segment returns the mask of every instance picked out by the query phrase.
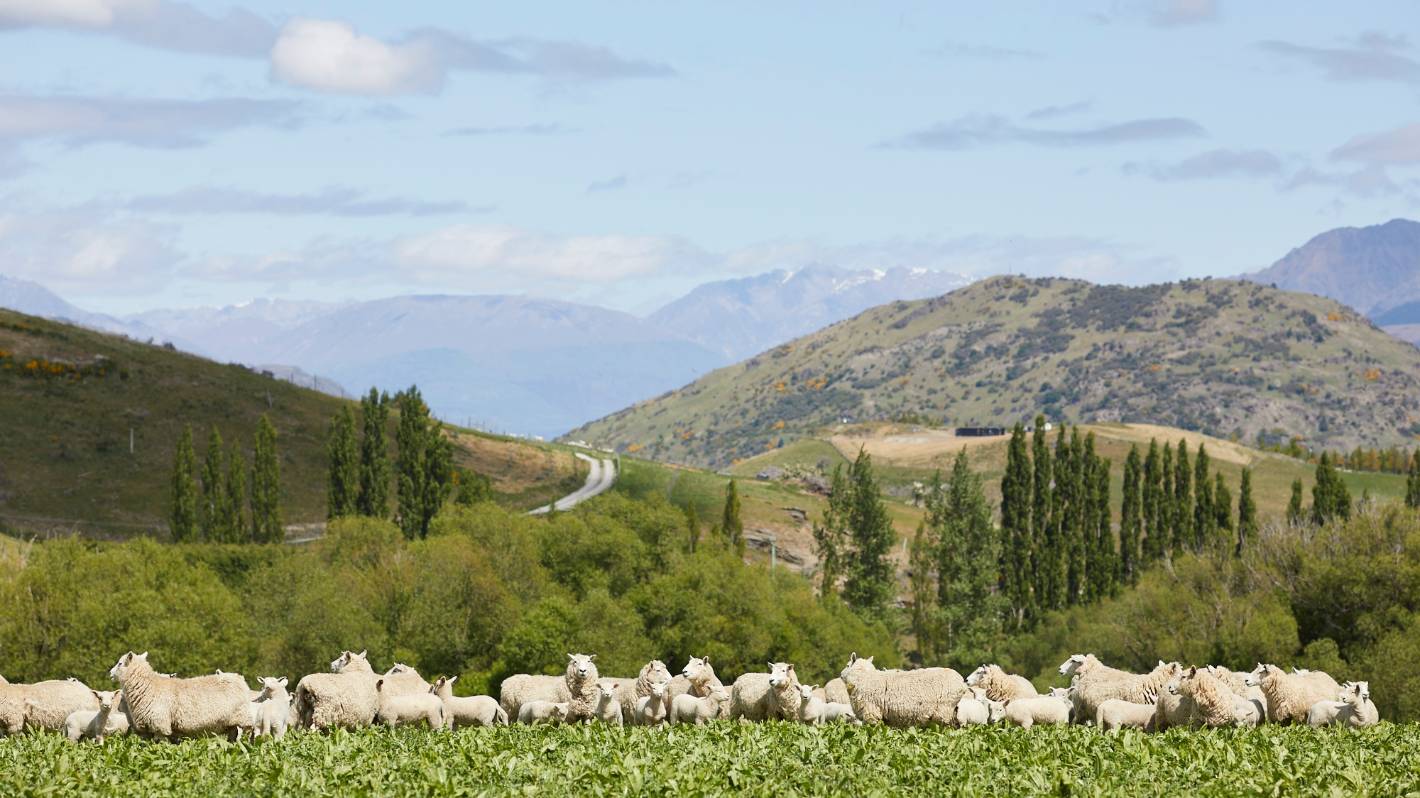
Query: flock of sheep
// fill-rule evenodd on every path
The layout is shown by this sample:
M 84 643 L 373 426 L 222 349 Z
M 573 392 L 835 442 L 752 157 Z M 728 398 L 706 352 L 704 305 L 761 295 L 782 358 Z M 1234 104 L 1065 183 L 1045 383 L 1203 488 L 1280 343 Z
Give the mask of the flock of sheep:
M 950 668 L 879 670 L 871 658 L 852 655 L 840 675 L 823 686 L 800 683 L 792 663 L 770 663 L 768 672 L 744 673 L 726 688 L 707 658 L 694 658 L 674 677 L 660 660 L 649 661 L 635 678 L 601 677 L 592 655 L 570 654 L 564 676 L 516 675 L 504 680 L 499 698 L 453 696 L 454 677 L 440 677 L 432 684 L 401 663 L 378 675 L 363 652 L 344 652 L 330 664 L 330 672 L 306 675 L 290 693 L 285 677 L 261 677 L 259 690 L 251 690 L 242 675 L 221 672 L 187 679 L 154 671 L 145 653 L 125 653 L 108 673 L 120 690 L 95 691 L 76 679 L 12 685 L 0 677 L 0 736 L 34 728 L 61 731 L 74 741 L 124 733 L 167 739 L 213 734 L 281 737 L 289 727 L 315 730 L 383 725 L 423 724 L 432 729 L 538 723 L 603 722 L 618 725 L 700 724 L 719 719 L 863 723 L 893 726 L 970 726 L 1002 722 L 1026 728 L 1040 724 L 1092 723 L 1104 731 L 1125 728 L 1158 731 L 1171 727 L 1251 726 L 1266 722 L 1362 727 L 1379 722 L 1366 682 L 1340 684 L 1322 671 L 1284 670 L 1261 664 L 1251 672 L 1160 662 L 1149 674 L 1135 674 L 1106 666 L 1091 654 L 1073 654 L 1058 670 L 1073 683 L 1040 696 L 1029 680 L 985 664 L 965 678 Z

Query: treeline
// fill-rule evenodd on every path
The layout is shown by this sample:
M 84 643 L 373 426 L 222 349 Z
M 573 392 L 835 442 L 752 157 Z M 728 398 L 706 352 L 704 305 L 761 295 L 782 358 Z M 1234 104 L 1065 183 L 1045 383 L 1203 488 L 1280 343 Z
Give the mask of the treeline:
M 99 686 L 118 653 L 148 650 L 160 668 L 190 676 L 222 670 L 293 677 L 325 669 L 340 649 L 367 649 L 382 668 L 398 660 L 427 674 L 459 674 L 461 691 L 491 691 L 511 672 L 561 674 L 568 650 L 597 652 L 602 673 L 629 677 L 653 657 L 678 666 L 691 656 L 708 656 L 725 676 L 762 668 L 769 659 L 794 661 L 803 680 L 825 680 L 838 673 L 845 652 L 858 651 L 890 666 L 898 662 L 893 632 L 886 623 L 864 619 L 836 600 L 820 601 L 799 574 L 744 564 L 728 546 L 701 546 L 689 552 L 685 513 L 660 497 L 636 501 L 612 492 L 574 510 L 545 518 L 526 516 L 486 502 L 467 508 L 452 501 L 431 520 L 427 536 L 411 539 L 391 520 L 347 516 L 331 522 L 324 537 L 309 544 L 254 546 L 196 543 L 174 547 L 143 539 L 117 544 L 65 538 L 29 546 L 24 565 L 0 565 L 0 639 L 5 677 L 18 682 L 73 675 Z
M 171 478 L 169 526 L 173 542 L 203 541 L 220 543 L 279 542 L 284 538 L 280 501 L 280 461 L 277 449 L 277 431 L 266 415 L 262 415 L 255 432 L 252 464 L 249 469 L 241 447 L 235 444 L 228 452 L 217 426 L 213 426 L 209 435 L 207 449 L 199 471 L 191 426 L 185 426 L 177 444 Z

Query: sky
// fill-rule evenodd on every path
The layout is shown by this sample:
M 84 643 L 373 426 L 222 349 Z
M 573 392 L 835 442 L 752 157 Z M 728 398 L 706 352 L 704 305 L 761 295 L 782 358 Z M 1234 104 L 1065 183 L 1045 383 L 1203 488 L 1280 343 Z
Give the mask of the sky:
M 978 277 L 997 273 L 1054 274 L 1132 284 L 1259 270 L 1323 230 L 1416 215 L 1420 196 L 1420 7 L 1406 0 L 1354 3 L 1215 0 L 1103 0 L 1099 2 L 508 3 L 251 0 L 240 5 L 166 0 L 0 0 L 0 273 L 41 282 L 83 308 L 115 313 L 270 298 L 344 300 L 412 293 L 519 293 L 645 312 L 704 281 L 807 266 L 936 268 Z

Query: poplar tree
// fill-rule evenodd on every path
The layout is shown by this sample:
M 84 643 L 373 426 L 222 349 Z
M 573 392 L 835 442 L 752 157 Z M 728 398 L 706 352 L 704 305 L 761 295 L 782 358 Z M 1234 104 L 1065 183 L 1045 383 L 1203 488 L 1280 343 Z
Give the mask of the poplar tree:
M 1066 564 L 1066 599 L 1069 606 L 1079 604 L 1085 599 L 1086 583 L 1086 559 L 1089 546 L 1085 525 L 1089 504 L 1088 491 L 1090 487 L 1088 470 L 1089 464 L 1077 425 L 1071 429 L 1068 480 L 1070 484 L 1070 505 L 1067 514 L 1065 528 L 1069 530 L 1065 537 L 1068 558 Z
M 357 500 L 357 510 L 360 515 L 379 518 L 387 518 L 389 511 L 388 503 L 391 477 L 391 468 L 387 450 L 386 428 L 389 412 L 389 398 L 372 387 L 368 395 L 361 399 L 361 423 L 362 431 L 359 456 L 359 486 Z
M 252 540 L 259 543 L 277 543 L 285 539 L 280 506 L 280 467 L 277 446 L 278 434 L 267 415 L 263 414 L 259 420 L 255 436 L 251 488 L 251 506 Z
M 1151 438 L 1147 455 L 1144 459 L 1141 478 L 1141 503 L 1140 520 L 1142 525 L 1141 564 L 1146 565 L 1163 557 L 1162 537 L 1160 533 L 1160 454 L 1156 439 Z
M 1051 548 L 1051 520 L 1052 466 L 1043 414 L 1037 414 L 1034 421 L 1031 455 L 1033 471 L 1032 490 L 1030 556 L 1028 564 L 1034 604 L 1038 607 L 1048 606 L 1045 596 L 1049 588 L 1047 574 L 1056 560 L 1057 552 Z
M 240 448 L 233 444 L 227 461 L 226 484 L 226 492 L 231 505 L 231 515 L 229 533 L 233 542 L 251 542 L 250 528 L 247 510 L 249 499 L 247 488 L 247 464 Z
M 909 583 L 912 597 L 910 625 L 916 641 L 916 647 L 924 663 L 936 663 L 938 654 L 937 639 L 937 626 L 938 606 L 937 601 L 938 583 L 935 570 L 937 553 L 943 548 L 925 519 L 919 525 L 910 545 L 909 562 Z
M 1245 467 L 1242 471 L 1239 492 L 1237 528 L 1237 541 L 1235 554 L 1240 557 L 1244 549 L 1252 544 L 1256 540 L 1258 532 L 1256 513 L 1256 506 L 1252 497 L 1251 478 L 1251 469 Z M 1294 483 L 1294 499 L 1299 499 L 1297 488 L 1298 483 Z
M 1094 436 L 1092 432 L 1087 439 L 1090 465 L 1088 477 L 1091 502 L 1087 516 L 1088 542 L 1091 548 L 1086 569 L 1091 599 L 1096 601 L 1114 594 L 1118 581 L 1118 563 L 1111 521 L 1109 501 L 1109 472 L 1111 465 L 1109 460 L 1095 455 L 1093 449 Z
M 849 473 L 853 499 L 847 525 L 851 546 L 847 562 L 847 577 L 844 588 L 845 601 L 860 612 L 872 617 L 883 617 L 895 592 L 895 569 L 888 556 L 894 539 L 893 528 L 872 468 L 871 457 L 861 450 Z
M 838 581 L 843 572 L 843 561 L 846 544 L 846 525 L 851 498 L 848 480 L 841 464 L 834 468 L 828 501 L 822 522 L 814 524 L 812 531 L 821 578 L 820 594 L 823 599 L 837 594 Z
M 1132 585 L 1137 583 L 1142 555 L 1141 544 L 1143 525 L 1141 478 L 1141 464 L 1137 446 L 1131 445 L 1124 467 L 1122 489 L 1121 521 L 1119 536 L 1120 569 L 1123 583 Z
M 1192 531 L 1193 509 L 1190 466 L 1186 441 L 1180 439 L 1175 454 L 1174 502 L 1172 510 L 1174 525 L 1173 551 L 1176 555 L 1192 543 Z
M 356 514 L 359 510 L 360 478 L 360 453 L 356 437 L 354 416 L 348 406 L 342 406 L 331 423 L 327 442 L 328 476 L 327 497 L 327 518 L 331 520 Z
M 971 471 L 967 454 L 964 447 L 956 456 L 946 491 L 937 489 L 928 497 L 927 526 L 937 547 L 936 567 L 938 578 L 934 620 L 930 625 L 934 632 L 937 651 L 950 664 L 958 667 L 988 659 L 1001 635 L 1009 608 L 1007 599 L 997 590 L 998 574 L 989 564 L 998 562 L 1002 538 L 996 528 L 978 476 Z M 933 480 L 940 487 L 940 477 Z
M 222 525 L 226 520 L 225 503 L 225 485 L 223 481 L 223 460 L 224 448 L 219 430 L 214 423 L 210 431 L 208 445 L 200 475 L 201 500 L 199 516 L 200 538 L 216 542 L 225 542 Z
M 736 480 L 731 479 L 727 485 L 720 529 L 725 538 L 725 544 L 734 550 L 739 558 L 743 559 L 745 552 L 745 545 L 741 506 Z
M 1214 476 L 1213 503 L 1214 511 L 1214 525 L 1217 532 L 1219 549 L 1225 549 L 1234 537 L 1234 525 L 1232 515 L 1232 500 L 1230 491 L 1225 482 L 1221 471 L 1215 471 Z
M 1162 453 L 1161 461 L 1159 527 L 1160 531 L 1159 550 L 1164 558 L 1171 558 L 1173 550 L 1174 513 L 1175 495 L 1173 486 L 1174 478 L 1172 445 L 1166 441 Z
M 688 552 L 693 555 L 698 548 L 701 532 L 701 527 L 695 503 L 692 501 L 687 504 L 685 513 L 688 536 Z
M 1027 452 L 1023 427 L 1018 422 L 1013 429 L 1007 453 L 1007 462 L 1002 484 L 1001 527 L 1006 544 L 1002 556 L 1002 577 L 1004 591 L 1016 613 L 1018 623 L 1033 615 L 1031 600 L 1032 590 L 1029 568 L 1030 554 L 1032 485 L 1033 475 Z
M 1286 518 L 1289 525 L 1300 525 L 1304 519 L 1303 496 L 1303 484 L 1300 478 L 1293 480 L 1291 488 L 1291 494 L 1286 514 Z
M 174 542 L 181 543 L 194 541 L 199 533 L 199 503 L 198 488 L 195 477 L 196 462 L 191 425 L 185 425 L 176 448 L 171 482 L 170 533 Z
M 1420 447 L 1413 452 L 1410 460 L 1405 497 L 1405 503 L 1408 507 L 1420 509 Z
M 1195 460 L 1194 477 L 1195 494 L 1193 528 L 1195 552 L 1202 552 L 1205 547 L 1214 545 L 1217 532 L 1216 513 L 1214 509 L 1213 482 L 1210 473 L 1210 461 L 1205 444 L 1200 443 Z

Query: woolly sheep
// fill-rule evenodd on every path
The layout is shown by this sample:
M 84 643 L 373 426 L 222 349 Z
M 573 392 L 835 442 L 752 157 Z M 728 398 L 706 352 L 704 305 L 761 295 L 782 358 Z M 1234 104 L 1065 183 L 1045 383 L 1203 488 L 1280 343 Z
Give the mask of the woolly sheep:
M 621 716 L 634 722 L 636 706 L 639 700 L 650 694 L 653 685 L 662 681 L 673 682 L 672 677 L 664 663 L 659 660 L 652 660 L 643 666 L 636 678 L 628 679 L 600 677 L 598 683 L 615 685 L 615 697 L 621 708 Z M 667 695 L 675 695 L 673 691 Z
M 127 732 L 129 727 L 126 717 L 121 710 L 115 712 L 121 702 L 121 691 L 91 691 L 98 702 L 98 709 L 94 710 L 83 709 L 72 712 L 66 719 L 64 729 L 67 739 L 76 742 L 83 739 L 92 739 L 100 744 L 105 736 Z
M 375 681 L 375 688 L 379 697 L 376 721 L 389 727 L 412 724 L 423 722 L 432 730 L 444 729 L 443 702 L 436 696 L 427 692 L 420 694 L 402 694 L 385 692 L 387 679 L 383 677 Z
M 570 654 L 564 677 L 569 697 L 565 720 L 569 722 L 588 721 L 594 717 L 599 700 L 598 673 L 594 660 L 596 655 Z
M 1193 707 L 1192 700 L 1180 694 L 1178 680 L 1169 683 L 1164 690 L 1159 693 L 1156 699 L 1154 720 L 1150 728 L 1153 731 L 1162 731 L 1172 727 L 1187 727 L 1193 722 Z
M 958 703 L 955 710 L 955 724 L 962 727 L 977 725 L 985 725 L 991 722 L 992 709 L 987 698 L 974 696 L 964 696 Z
M 634 722 L 639 725 L 655 726 L 666 721 L 668 716 L 670 701 L 668 694 L 670 682 L 666 680 L 652 685 L 651 693 L 638 699 L 634 712 Z
M 1054 688 L 1046 695 L 1033 698 L 1014 699 L 1005 703 L 1004 721 L 1028 730 L 1034 725 L 1062 725 L 1068 723 L 1072 710 L 1072 699 L 1073 691 L 1065 688 Z
M 1245 672 L 1236 672 L 1220 666 L 1209 666 L 1205 669 L 1214 676 L 1232 692 L 1252 705 L 1252 709 L 1245 712 L 1248 717 L 1256 715 L 1256 722 L 1261 722 L 1267 720 L 1266 709 L 1266 698 L 1260 687 L 1247 684 L 1250 674 Z M 1254 722 L 1247 725 L 1256 725 Z
M 288 681 L 286 677 L 262 677 L 258 679 L 262 687 L 258 694 L 258 699 L 251 703 L 253 736 L 271 736 L 279 739 L 285 735 L 291 715 L 291 696 L 287 689 Z
M 1267 717 L 1274 722 L 1285 724 L 1307 722 L 1309 710 L 1320 701 L 1334 700 L 1339 692 L 1339 686 L 1335 689 L 1328 689 L 1324 681 L 1312 675 L 1287 674 L 1275 665 L 1266 665 L 1259 663 L 1258 667 L 1249 678 L 1249 683 L 1260 686 L 1267 700 Z
M 714 690 L 725 687 L 710 664 L 709 657 L 692 657 L 687 662 L 681 673 L 672 678 L 668 693 L 673 704 L 676 697 L 686 694 L 696 697 L 704 697 Z
M 770 672 L 751 672 L 740 675 L 732 685 L 729 718 L 747 721 L 761 721 L 771 719 L 797 720 L 798 710 L 798 682 L 791 663 L 769 663 Z M 792 698 L 787 695 L 789 690 L 793 693 Z M 773 683 L 778 673 L 778 683 Z
M 431 685 L 412 667 L 402 663 L 395 663 L 383 676 L 384 685 L 383 690 L 390 696 L 406 695 L 422 695 L 430 692 Z
M 707 695 L 699 697 L 686 693 L 676 696 L 672 699 L 669 720 L 672 724 L 690 724 L 699 725 L 723 716 L 724 709 L 730 699 L 730 693 L 723 686 L 712 689 Z
M 1190 668 L 1178 681 L 1169 685 L 1168 689 L 1186 699 L 1192 710 L 1190 725 L 1211 728 L 1227 726 L 1255 726 L 1260 720 L 1260 714 L 1251 701 L 1229 689 L 1226 682 L 1209 669 Z
M 1156 710 L 1155 705 L 1134 703 L 1116 699 L 1111 699 L 1102 703 L 1096 712 L 1096 725 L 1099 730 L 1106 732 L 1119 729 L 1128 728 L 1143 730 L 1150 728 L 1153 722 Z
M 599 698 L 594 714 L 596 720 L 618 726 L 623 725 L 623 719 L 622 706 L 618 699 L 618 684 L 614 682 L 609 683 L 604 681 L 598 684 Z
M 823 687 L 815 690 L 815 696 L 822 699 L 828 703 L 851 703 L 846 685 L 840 676 L 829 680 Z
M 503 710 L 498 701 L 489 696 L 455 696 L 452 689 L 459 676 L 441 677 L 430 687 L 430 692 L 442 701 L 445 728 L 451 730 L 459 727 L 507 725 L 509 721 L 507 713 Z
M 1021 676 L 1006 673 L 999 665 L 986 664 L 979 667 L 967 677 L 966 682 L 970 686 L 981 687 L 989 699 L 1002 702 L 1014 699 L 1038 696 L 1038 692 L 1030 681 Z
M 1074 718 L 1079 724 L 1096 720 L 1099 705 L 1110 699 L 1118 699 L 1135 703 L 1153 703 L 1168 683 L 1180 675 L 1182 668 L 1180 664 L 1160 661 L 1149 674 L 1135 674 L 1106 666 L 1092 654 L 1074 654 L 1059 667 L 1060 674 L 1073 676 L 1076 704 Z
M 816 725 L 840 721 L 858 725 L 859 721 L 848 703 L 827 702 L 815 694 L 819 691 L 816 685 L 802 685 L 798 687 L 801 698 L 797 720 L 809 725 Z
M 543 701 L 551 703 L 567 703 L 570 699 L 565 676 L 517 674 L 506 678 L 501 685 L 498 704 L 508 718 L 518 718 L 523 704 L 533 701 Z
M 1313 727 L 1320 727 L 1333 724 L 1349 726 L 1355 728 L 1373 725 L 1379 722 L 1378 713 L 1370 698 L 1368 682 L 1348 682 L 1338 694 L 1338 701 L 1318 701 L 1309 709 L 1307 721 Z
M 214 734 L 238 735 L 242 727 L 250 723 L 250 691 L 243 678 L 236 674 L 213 675 L 188 678 L 167 677 L 155 672 L 148 662 L 147 653 L 137 654 L 130 651 L 118 660 L 108 674 L 122 687 L 123 703 L 131 730 L 141 736 L 170 738 Z
M 379 697 L 375 687 L 376 676 L 369 664 L 366 652 L 343 651 L 339 657 L 330 664 L 331 673 L 308 674 L 298 682 L 294 699 L 294 713 L 299 727 L 313 729 L 327 729 L 336 727 L 355 728 L 370 725 L 374 720 L 379 704 Z
M 948 668 L 927 668 L 909 671 L 877 670 L 872 657 L 860 658 L 854 652 L 840 675 L 845 683 L 855 716 L 868 725 L 882 723 L 892 726 L 950 725 L 954 723 L 956 706 L 961 697 L 967 693 L 965 682 L 957 672 Z
M 75 679 L 43 681 L 31 684 L 17 683 L 0 685 L 0 736 L 18 734 L 26 728 L 62 731 L 70 714 L 80 710 L 98 710 L 97 700 L 89 687 Z
M 539 700 L 525 702 L 519 709 L 518 722 L 526 725 L 555 724 L 563 722 L 566 718 L 568 710 L 568 702 L 554 702 Z

